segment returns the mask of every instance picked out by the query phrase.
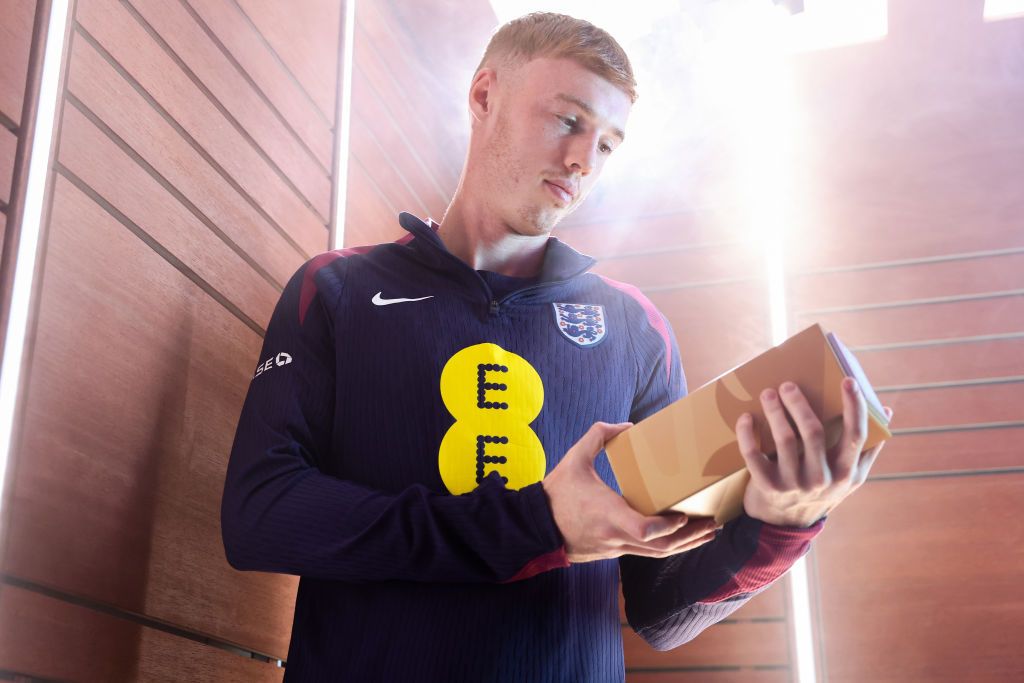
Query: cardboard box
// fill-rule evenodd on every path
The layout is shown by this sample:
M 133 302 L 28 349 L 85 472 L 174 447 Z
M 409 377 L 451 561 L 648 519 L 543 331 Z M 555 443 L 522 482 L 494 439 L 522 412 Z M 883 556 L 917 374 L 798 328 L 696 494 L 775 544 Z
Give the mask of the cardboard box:
M 776 448 L 759 399 L 761 391 L 790 380 L 798 385 L 824 426 L 829 448 L 839 441 L 843 426 L 842 379 L 851 375 L 858 383 L 867 402 L 869 431 L 864 450 L 892 436 L 884 410 L 857 361 L 838 339 L 815 324 L 753 359 L 729 371 L 609 440 L 605 449 L 625 499 L 646 516 L 674 509 L 693 517 L 714 517 L 720 524 L 739 516 L 749 475 L 739 449 L 734 428 L 739 417 L 746 411 L 755 416 L 755 433 L 759 431 L 763 453 L 773 454 Z

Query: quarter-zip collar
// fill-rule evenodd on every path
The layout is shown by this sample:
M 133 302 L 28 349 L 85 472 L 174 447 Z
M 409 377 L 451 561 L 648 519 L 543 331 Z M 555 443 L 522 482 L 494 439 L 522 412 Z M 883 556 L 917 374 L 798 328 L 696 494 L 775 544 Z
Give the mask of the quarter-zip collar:
M 416 237 L 409 246 L 414 248 L 418 256 L 436 268 L 447 269 L 458 268 L 460 263 L 464 270 L 471 272 L 478 277 L 477 273 L 467 264 L 449 251 L 437 233 L 438 224 L 434 223 L 430 225 L 410 213 L 402 212 L 399 216 L 400 225 Z M 554 237 L 549 237 L 546 245 L 542 267 L 536 284 L 569 280 L 588 271 L 597 262 L 593 257 L 580 253 L 565 243 Z

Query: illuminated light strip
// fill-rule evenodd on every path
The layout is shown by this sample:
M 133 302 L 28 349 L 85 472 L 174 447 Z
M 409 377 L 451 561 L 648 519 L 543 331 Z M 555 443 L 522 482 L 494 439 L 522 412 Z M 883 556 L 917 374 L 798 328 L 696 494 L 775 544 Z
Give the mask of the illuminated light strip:
M 353 57 L 355 13 L 356 0 L 346 0 L 345 7 L 344 36 L 342 50 L 342 74 L 340 100 L 340 112 L 336 135 L 335 163 L 336 197 L 334 220 L 334 231 L 330 249 L 340 249 L 344 246 L 345 219 L 347 204 L 347 182 L 349 162 L 349 146 L 351 114 L 352 66 Z
M 50 171 L 50 158 L 53 141 L 59 93 L 60 75 L 65 49 L 64 39 L 69 15 L 69 0 L 54 0 L 51 5 L 46 33 L 38 102 L 31 145 L 17 254 L 13 265 L 14 271 L 9 315 L 5 338 L 0 376 L 0 492 L 4 491 L 12 439 L 18 392 L 24 358 L 24 347 L 28 329 L 28 321 L 47 181 Z

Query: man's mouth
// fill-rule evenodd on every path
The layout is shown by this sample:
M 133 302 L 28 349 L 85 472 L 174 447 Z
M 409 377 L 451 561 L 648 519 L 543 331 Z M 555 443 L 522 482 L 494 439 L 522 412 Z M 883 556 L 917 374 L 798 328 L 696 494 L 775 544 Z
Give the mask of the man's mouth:
M 575 193 L 571 184 L 565 181 L 560 181 L 544 180 L 545 184 L 553 195 L 567 205 L 571 204 L 574 197 Z

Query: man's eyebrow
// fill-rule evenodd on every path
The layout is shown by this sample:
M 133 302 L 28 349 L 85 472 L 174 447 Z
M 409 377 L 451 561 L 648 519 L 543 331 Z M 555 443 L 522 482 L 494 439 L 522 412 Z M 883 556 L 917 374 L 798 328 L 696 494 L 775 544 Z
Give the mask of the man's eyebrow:
M 592 106 L 582 100 L 570 95 L 562 93 L 558 93 L 556 96 L 557 99 L 574 104 L 586 113 L 593 118 L 598 118 Z M 620 141 L 624 141 L 625 138 L 624 131 L 618 128 L 613 128 L 612 133 L 618 137 Z

